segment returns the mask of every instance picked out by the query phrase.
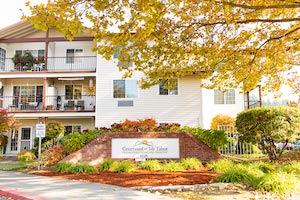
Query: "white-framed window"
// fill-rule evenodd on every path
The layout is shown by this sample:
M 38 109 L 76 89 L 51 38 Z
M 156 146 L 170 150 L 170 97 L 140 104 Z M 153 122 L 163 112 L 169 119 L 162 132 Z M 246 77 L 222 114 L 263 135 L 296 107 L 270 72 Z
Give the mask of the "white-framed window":
M 169 79 L 165 81 L 160 81 L 159 86 L 159 95 L 178 95 L 178 79 Z M 169 89 L 167 89 L 165 87 L 166 85 L 169 85 L 173 87 Z
M 65 99 L 68 100 L 78 100 L 82 99 L 82 85 L 65 85 Z
M 15 54 L 20 55 L 24 55 L 26 51 L 27 53 L 27 51 L 31 52 L 32 56 L 35 58 L 44 58 L 45 56 L 45 50 L 41 49 L 37 50 L 17 50 L 16 49 Z
M 83 49 L 66 49 L 66 63 L 82 63 L 83 61 L 82 57 L 83 55 Z
M 38 102 L 42 102 L 43 90 L 43 86 L 37 86 L 33 85 L 33 86 L 26 85 L 23 85 L 19 86 L 13 86 L 13 94 L 15 103 L 13 104 L 17 104 L 17 102 L 23 103 Z
M 6 54 L 6 50 L 2 48 L 0 48 L 0 69 L 3 70 L 5 69 L 5 64 Z
M 64 128 L 65 126 L 65 130 L 64 135 L 67 135 L 75 132 L 79 132 L 79 134 L 82 130 L 81 125 L 65 125 Z
M 227 92 L 223 92 L 219 90 L 214 90 L 214 103 L 217 104 L 235 104 L 235 90 L 233 89 L 228 90 Z
M 113 98 L 137 98 L 138 94 L 138 88 L 137 81 L 135 80 L 114 80 L 113 83 Z

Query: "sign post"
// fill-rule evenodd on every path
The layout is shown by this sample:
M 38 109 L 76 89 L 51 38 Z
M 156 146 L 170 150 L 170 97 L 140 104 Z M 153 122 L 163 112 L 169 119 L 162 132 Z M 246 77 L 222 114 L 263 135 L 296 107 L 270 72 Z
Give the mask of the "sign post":
M 39 137 L 38 153 L 38 170 L 42 169 L 41 168 L 40 160 L 41 156 L 41 138 L 44 137 L 45 137 L 46 131 L 46 125 L 44 124 L 36 124 L 36 137 Z

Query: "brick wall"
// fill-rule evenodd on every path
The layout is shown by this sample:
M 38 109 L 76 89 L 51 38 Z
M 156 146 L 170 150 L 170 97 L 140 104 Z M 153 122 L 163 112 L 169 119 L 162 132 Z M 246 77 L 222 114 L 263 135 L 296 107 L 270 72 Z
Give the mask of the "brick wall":
M 179 138 L 180 154 L 180 158 L 194 157 L 199 159 L 204 163 L 221 158 L 220 154 L 216 151 L 212 149 L 189 133 L 183 133 L 161 132 L 163 133 L 151 132 L 138 133 L 136 132 L 121 132 L 119 133 L 106 133 L 102 134 L 81 149 L 71 154 L 62 160 L 61 162 L 84 163 L 88 163 L 94 165 L 100 163 L 103 159 L 107 158 L 111 158 L 111 152 L 112 138 Z

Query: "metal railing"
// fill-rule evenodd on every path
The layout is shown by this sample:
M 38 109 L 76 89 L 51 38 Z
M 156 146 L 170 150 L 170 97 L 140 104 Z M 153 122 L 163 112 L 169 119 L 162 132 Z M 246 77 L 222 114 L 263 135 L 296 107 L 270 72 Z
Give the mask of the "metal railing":
M 60 95 L 55 96 L 45 96 L 45 98 L 41 96 L 5 96 L 0 99 L 0 104 L 2 109 L 6 109 L 10 112 L 14 112 L 43 111 L 47 112 L 60 111 L 66 111 L 64 112 L 73 111 L 95 111 L 95 96 L 86 95 L 68 96 Z M 45 106 L 43 106 L 43 98 L 45 101 Z
M 253 108 L 260 107 L 260 101 L 258 100 L 250 100 L 248 104 L 248 101 L 245 101 L 244 104 L 245 109 L 249 109 Z
M 48 71 L 57 72 L 72 71 L 70 72 L 79 71 L 96 71 L 96 69 L 97 61 L 96 56 L 79 56 L 75 57 L 48 57 L 47 60 L 47 69 L 44 62 L 25 64 L 18 63 L 14 63 L 12 58 L 6 58 L 4 62 L 0 62 L 0 73 L 3 72 L 39 72 Z
M 257 154 L 261 154 L 261 152 L 258 148 L 258 147 L 257 143 L 256 145 L 249 143 L 243 142 L 239 140 L 239 135 L 236 130 L 235 126 L 231 125 L 219 125 L 217 130 L 222 130 L 226 133 L 229 143 L 219 150 L 220 152 L 221 153 L 225 155 L 232 155 L 230 156 L 239 155 L 246 155 Z

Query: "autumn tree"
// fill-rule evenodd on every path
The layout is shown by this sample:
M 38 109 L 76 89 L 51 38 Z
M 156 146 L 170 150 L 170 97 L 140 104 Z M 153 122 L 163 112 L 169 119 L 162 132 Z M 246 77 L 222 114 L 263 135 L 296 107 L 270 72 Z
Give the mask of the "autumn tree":
M 129 0 L 54 0 L 47 3 L 29 7 L 33 16 L 23 16 L 37 28 L 45 31 L 50 28 L 55 28 L 72 41 L 75 34 L 79 34 L 85 29 L 82 22 L 87 21 L 93 25 L 88 28 L 88 32 L 95 37 L 94 41 L 101 45 L 95 46 L 94 50 L 109 60 L 115 51 L 119 50 L 118 58 L 124 65 L 120 68 L 126 72 L 124 77 L 131 76 L 134 71 L 142 71 L 145 75 L 141 80 L 142 87 L 146 88 L 157 83 L 162 79 L 174 78 L 190 75 L 196 75 L 201 79 L 208 80 L 202 83 L 203 87 L 224 89 L 241 87 L 245 92 L 254 88 L 262 81 L 264 91 L 279 91 L 281 84 L 290 84 L 297 92 L 298 75 L 291 71 L 299 62 L 300 17 L 299 19 L 300 2 L 295 0 L 280 1 L 276 0 L 175 0 L 153 0 L 149 1 Z M 128 62 L 135 62 L 134 67 L 128 67 Z

